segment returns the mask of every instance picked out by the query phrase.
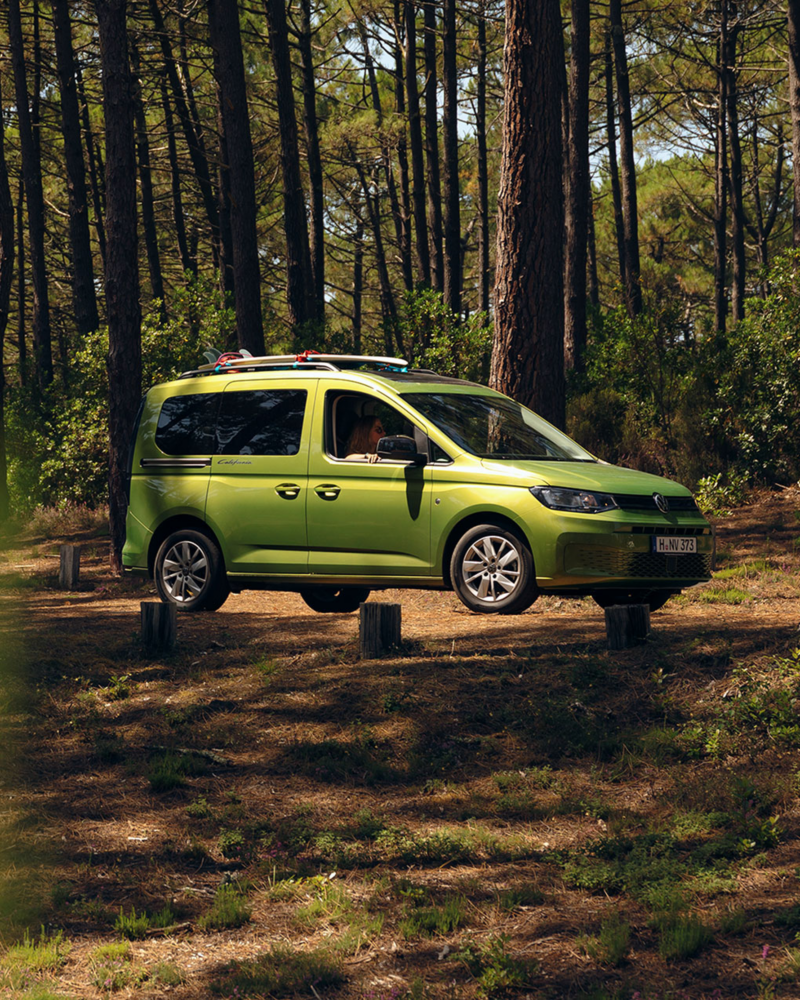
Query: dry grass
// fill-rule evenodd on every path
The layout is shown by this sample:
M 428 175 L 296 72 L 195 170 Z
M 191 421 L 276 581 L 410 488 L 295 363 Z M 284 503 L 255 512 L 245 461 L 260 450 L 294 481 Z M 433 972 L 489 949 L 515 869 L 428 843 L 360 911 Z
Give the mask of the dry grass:
M 2 649 L 5 770 L 2 930 L 7 947 L 42 926 L 64 933 L 63 964 L 29 968 L 18 996 L 98 997 L 100 969 L 121 996 L 295 995 L 359 998 L 522 996 L 541 998 L 671 998 L 798 996 L 792 947 L 800 925 L 797 858 L 800 676 L 799 491 L 787 491 L 742 510 L 720 524 L 721 577 L 653 615 L 654 636 L 645 647 L 613 654 L 605 648 L 602 613 L 588 601 L 544 599 L 516 618 L 486 619 L 465 613 L 451 595 L 403 592 L 382 597 L 403 601 L 405 651 L 396 659 L 359 663 L 356 653 L 357 616 L 315 616 L 293 595 L 238 595 L 215 614 L 181 618 L 177 652 L 155 661 L 144 657 L 138 643 L 138 602 L 151 597 L 148 586 L 108 578 L 102 538 L 85 538 L 84 589 L 69 595 L 55 589 L 53 567 L 59 539 L 16 542 L 8 549 L 6 612 L 16 638 Z M 119 943 L 120 913 L 146 916 L 124 956 L 98 950 Z M 732 587 L 746 595 L 739 604 L 701 598 Z M 151 779 L 166 762 L 181 778 L 170 788 Z

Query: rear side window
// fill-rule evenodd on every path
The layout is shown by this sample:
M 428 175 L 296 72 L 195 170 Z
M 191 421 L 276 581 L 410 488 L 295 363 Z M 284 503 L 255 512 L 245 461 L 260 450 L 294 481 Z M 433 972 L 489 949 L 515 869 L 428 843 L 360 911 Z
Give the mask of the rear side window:
M 155 437 L 156 444 L 165 453 L 171 455 L 209 455 L 215 452 L 215 435 L 216 417 L 220 396 L 218 392 L 204 394 L 185 394 L 166 399 L 160 411 Z
M 269 390 L 226 391 L 223 395 L 217 426 L 217 454 L 234 455 L 293 455 L 299 452 L 307 394 L 306 390 L 278 389 Z

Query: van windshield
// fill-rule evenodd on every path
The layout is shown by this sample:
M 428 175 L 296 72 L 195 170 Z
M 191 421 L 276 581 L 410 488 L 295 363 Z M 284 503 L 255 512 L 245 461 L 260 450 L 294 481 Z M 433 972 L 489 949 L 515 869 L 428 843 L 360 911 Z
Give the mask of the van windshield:
M 576 443 L 524 406 L 500 394 L 440 393 L 404 393 L 403 398 L 460 447 L 479 458 L 502 460 L 534 460 L 594 462 L 594 458 Z

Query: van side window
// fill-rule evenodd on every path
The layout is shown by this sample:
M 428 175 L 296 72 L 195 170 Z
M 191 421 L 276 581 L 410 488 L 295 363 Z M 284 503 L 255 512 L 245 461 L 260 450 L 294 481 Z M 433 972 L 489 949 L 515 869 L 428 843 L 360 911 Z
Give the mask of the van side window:
M 166 399 L 163 404 L 159 416 L 155 437 L 156 445 L 165 453 L 171 455 L 212 455 L 215 450 L 215 434 L 216 416 L 220 397 L 220 393 L 204 393 L 202 394 L 183 394 Z
M 306 390 L 279 389 L 269 390 L 227 391 L 223 393 L 217 425 L 217 454 L 234 455 L 293 455 L 298 453 L 301 439 L 307 395 Z

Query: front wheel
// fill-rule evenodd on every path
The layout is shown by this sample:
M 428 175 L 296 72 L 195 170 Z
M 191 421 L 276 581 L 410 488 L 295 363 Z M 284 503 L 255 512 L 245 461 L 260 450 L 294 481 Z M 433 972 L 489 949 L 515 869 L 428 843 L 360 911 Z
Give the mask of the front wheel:
M 205 534 L 195 530 L 185 529 L 171 533 L 159 548 L 155 562 L 155 583 L 162 602 L 175 604 L 182 611 L 218 610 L 230 593 L 221 552 L 215 542 Z
M 320 586 L 301 590 L 300 595 L 306 604 L 313 610 L 320 613 L 350 613 L 355 611 L 369 598 L 370 590 L 366 588 L 354 587 L 345 587 L 341 588 Z
M 648 591 L 644 590 L 640 591 L 607 590 L 597 592 L 592 594 L 593 599 L 601 608 L 605 608 L 617 605 L 642 604 L 648 604 L 651 612 L 661 609 L 676 592 L 655 590 Z
M 522 612 L 532 605 L 538 597 L 532 555 L 526 543 L 514 531 L 489 524 L 474 527 L 465 533 L 455 547 L 451 561 L 451 578 L 458 597 L 470 610 L 480 613 L 497 613 L 512 614 Z

